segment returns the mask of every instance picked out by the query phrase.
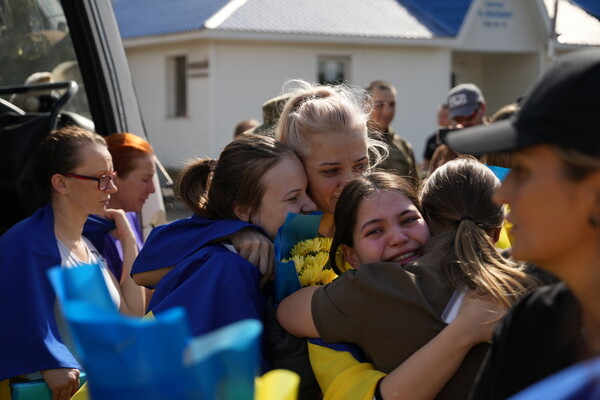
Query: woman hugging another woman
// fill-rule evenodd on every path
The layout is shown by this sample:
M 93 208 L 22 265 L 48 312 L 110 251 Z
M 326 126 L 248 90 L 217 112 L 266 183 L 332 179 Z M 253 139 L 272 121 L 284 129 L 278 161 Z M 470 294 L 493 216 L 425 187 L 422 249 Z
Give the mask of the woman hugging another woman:
M 139 281 L 153 280 L 152 275 L 158 272 L 164 276 L 159 280 L 147 311 L 159 314 L 175 305 L 185 307 L 193 335 L 201 335 L 242 319 L 253 318 L 264 322 L 267 302 L 272 290 L 272 284 L 261 287 L 259 270 L 236 252 L 226 239 L 229 235 L 249 227 L 259 229 L 272 241 L 289 212 L 300 214 L 314 211 L 315 205 L 306 193 L 307 179 L 302 165 L 291 149 L 269 137 L 251 135 L 232 142 L 223 150 L 218 160 L 200 160 L 190 163 L 180 176 L 178 187 L 181 196 L 194 215 L 154 229 L 135 262 L 133 270 L 134 276 Z M 269 368 L 265 362 L 263 369 Z
M 492 201 L 492 194 L 500 183 L 488 168 L 473 159 L 458 159 L 440 167 L 425 183 L 420 197 L 423 213 L 421 218 L 419 201 L 389 184 L 398 177 L 384 173 L 377 173 L 352 181 L 341 195 L 336 208 L 336 230 L 331 251 L 341 246 L 347 259 L 357 268 L 344 273 L 330 285 L 302 289 L 283 300 L 278 310 L 278 319 L 284 327 L 297 336 L 320 337 L 327 342 L 349 342 L 359 345 L 375 368 L 389 375 L 377 380 L 372 378 L 362 394 L 366 396 L 376 393 L 386 399 L 409 396 L 425 398 L 466 398 L 487 348 L 493 326 L 502 313 L 538 282 L 523 272 L 522 268 L 503 258 L 493 245 L 504 220 L 504 210 Z M 453 321 L 453 308 L 461 310 Z M 462 293 L 468 293 L 461 304 Z M 429 240 L 428 225 L 432 236 Z
M 362 89 L 354 90 L 345 86 L 316 86 L 303 81 L 289 81 L 286 86 L 299 85 L 285 105 L 276 129 L 276 138 L 293 149 L 302 161 L 308 178 L 310 195 L 323 215 L 319 233 L 326 237 L 332 237 L 334 231 L 333 216 L 337 201 L 346 183 L 355 177 L 367 172 L 387 156 L 387 148 L 384 143 L 369 136 L 367 126 L 370 111 L 368 102 L 363 101 L 367 95 Z

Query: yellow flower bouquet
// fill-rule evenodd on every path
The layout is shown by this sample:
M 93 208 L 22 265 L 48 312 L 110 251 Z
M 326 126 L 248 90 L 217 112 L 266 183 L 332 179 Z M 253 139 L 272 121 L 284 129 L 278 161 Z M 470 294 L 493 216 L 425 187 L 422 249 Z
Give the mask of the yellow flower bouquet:
M 332 239 L 323 237 L 315 237 L 317 238 L 307 239 L 298 243 L 292 248 L 289 258 L 282 260 L 285 262 L 293 261 L 301 286 L 303 287 L 315 285 L 323 285 L 332 282 L 337 276 L 329 264 L 329 255 Z
M 302 242 L 318 239 L 318 229 L 322 215 L 319 211 L 306 215 L 289 213 L 283 226 L 279 229 L 274 243 L 275 247 L 276 264 L 275 277 L 275 303 L 277 304 L 285 297 L 302 287 L 299 278 L 299 271 L 306 269 L 305 264 L 314 266 L 304 271 L 306 277 L 315 273 L 308 273 L 315 270 L 314 265 L 317 265 L 316 256 L 318 255 L 319 262 L 323 262 L 323 268 L 327 261 L 328 246 L 327 249 L 319 244 L 313 254 L 309 254 L 319 240 L 313 241 L 310 245 Z M 298 245 L 293 256 L 292 251 L 295 245 Z M 308 256 L 313 257 L 310 261 L 304 259 Z M 300 269 L 297 271 L 296 263 Z
M 302 287 L 327 284 L 334 280 L 337 276 L 330 266 L 329 255 L 332 239 L 318 236 L 318 229 L 322 213 L 315 212 L 308 215 L 302 215 L 289 213 L 284 224 L 279 230 L 275 242 L 276 267 L 275 278 L 275 300 L 277 305 L 285 297 Z M 336 265 L 343 266 L 342 270 L 351 269 L 350 265 L 344 259 L 340 248 L 336 254 Z

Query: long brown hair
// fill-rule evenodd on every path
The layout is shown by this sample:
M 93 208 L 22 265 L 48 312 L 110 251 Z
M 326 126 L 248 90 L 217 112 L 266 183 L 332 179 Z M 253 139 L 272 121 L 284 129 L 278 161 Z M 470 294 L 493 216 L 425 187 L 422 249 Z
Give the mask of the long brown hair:
M 179 195 L 186 205 L 195 213 L 203 217 L 213 219 L 237 219 L 234 208 L 239 205 L 249 206 L 252 212 L 258 210 L 266 188 L 262 185 L 261 180 L 265 173 L 284 159 L 296 156 L 291 149 L 270 137 L 258 135 L 247 135 L 231 142 L 225 147 L 218 160 L 204 159 L 198 159 L 189 163 L 179 176 L 177 185 Z
M 455 232 L 448 244 L 442 272 L 444 279 L 452 288 L 473 290 L 482 295 L 490 295 L 498 302 L 509 308 L 523 293 L 538 285 L 537 280 L 524 272 L 524 267 L 504 258 L 496 248 L 492 238 L 493 232 L 502 227 L 505 215 L 503 207 L 494 203 L 491 197 L 500 184 L 490 169 L 471 157 L 460 157 L 445 164 L 434 171 L 424 184 L 420 197 L 424 216 L 429 226 L 432 236 L 446 232 Z

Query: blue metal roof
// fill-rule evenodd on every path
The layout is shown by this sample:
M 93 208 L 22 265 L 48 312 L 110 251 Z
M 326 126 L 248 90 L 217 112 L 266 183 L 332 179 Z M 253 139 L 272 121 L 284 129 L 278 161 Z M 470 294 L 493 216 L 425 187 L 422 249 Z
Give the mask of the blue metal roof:
M 600 1 L 596 0 L 573 0 L 571 1 L 579 6 L 589 14 L 600 20 Z
M 423 24 L 429 28 L 436 36 L 456 36 L 462 24 L 472 0 L 396 0 L 401 4 L 416 18 Z
M 227 16 L 215 29 L 243 32 L 263 32 L 398 38 L 417 38 L 452 37 L 457 35 L 473 0 L 248 0 Z M 122 38 L 127 39 L 139 37 L 160 35 L 205 29 L 205 23 L 232 0 L 112 0 Z M 600 0 L 569 0 L 591 15 L 600 20 Z
M 150 36 L 182 32 L 202 29 L 205 22 L 230 1 L 228 0 L 112 0 L 116 18 L 123 39 L 138 37 Z

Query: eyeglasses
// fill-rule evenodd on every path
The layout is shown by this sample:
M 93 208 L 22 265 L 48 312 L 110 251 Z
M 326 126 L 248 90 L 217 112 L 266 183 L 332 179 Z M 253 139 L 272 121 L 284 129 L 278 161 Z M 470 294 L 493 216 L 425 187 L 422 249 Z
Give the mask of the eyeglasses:
M 99 177 L 94 177 L 69 173 L 61 174 L 65 176 L 83 180 L 92 180 L 98 182 L 98 190 L 105 191 L 116 174 L 116 172 L 114 171 L 108 175 L 103 175 Z

